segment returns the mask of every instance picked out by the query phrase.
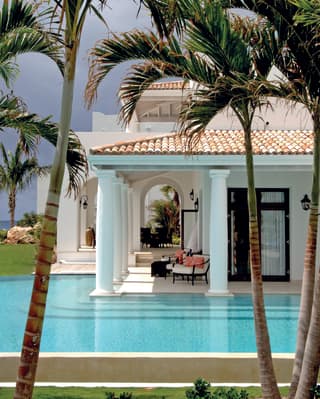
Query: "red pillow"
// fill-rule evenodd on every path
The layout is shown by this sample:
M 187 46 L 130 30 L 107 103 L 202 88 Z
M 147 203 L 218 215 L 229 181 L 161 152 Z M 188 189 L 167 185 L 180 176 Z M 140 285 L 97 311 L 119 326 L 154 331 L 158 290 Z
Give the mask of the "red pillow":
M 196 256 L 194 257 L 193 258 L 193 265 L 199 268 L 204 268 L 204 264 L 205 260 L 204 257 Z
M 188 267 L 192 267 L 194 264 L 194 258 L 191 256 L 186 256 L 184 263 L 184 266 Z
M 178 249 L 175 253 L 176 259 L 177 257 L 177 261 L 179 264 L 183 264 L 183 260 L 184 252 L 181 248 L 179 251 Z

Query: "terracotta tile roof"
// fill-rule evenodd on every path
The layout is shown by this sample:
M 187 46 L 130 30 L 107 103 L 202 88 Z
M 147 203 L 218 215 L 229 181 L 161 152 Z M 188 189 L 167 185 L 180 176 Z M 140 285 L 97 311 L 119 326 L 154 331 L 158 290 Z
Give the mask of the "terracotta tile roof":
M 243 130 L 206 130 L 192 146 L 192 150 L 186 147 L 186 138 L 178 134 L 171 134 L 159 136 L 151 136 L 133 141 L 125 141 L 103 146 L 92 148 L 89 153 L 97 155 L 175 155 L 191 153 L 201 155 L 245 155 Z M 313 135 L 312 131 L 291 130 L 290 131 L 280 130 L 257 130 L 252 132 L 252 141 L 254 154 L 259 155 L 307 155 L 312 154 L 313 148 Z
M 182 80 L 178 80 L 180 81 L 175 81 L 157 82 L 153 83 L 147 88 L 150 90 L 169 90 L 167 89 L 176 90 L 186 89 L 190 88 L 190 83 Z

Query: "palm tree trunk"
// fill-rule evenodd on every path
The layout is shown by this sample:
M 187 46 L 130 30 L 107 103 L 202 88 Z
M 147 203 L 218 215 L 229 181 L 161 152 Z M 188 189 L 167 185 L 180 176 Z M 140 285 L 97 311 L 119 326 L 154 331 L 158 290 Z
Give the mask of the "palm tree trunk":
M 248 187 L 249 232 L 250 252 L 251 283 L 254 312 L 256 342 L 260 375 L 260 380 L 264 399 L 279 399 L 281 398 L 276 379 L 273 365 L 269 334 L 266 318 L 265 311 L 263 288 L 261 268 L 260 243 L 259 229 L 254 178 L 253 156 L 251 138 L 251 131 L 248 127 L 245 131 L 246 163 Z
M 9 192 L 9 197 L 8 204 L 10 212 L 10 228 L 12 228 L 14 226 L 15 222 L 15 217 L 16 199 L 16 192 L 17 191 L 13 190 Z
M 313 397 L 310 391 L 316 385 L 319 371 L 320 353 L 320 274 L 318 273 L 313 304 L 312 309 L 310 326 L 305 347 L 300 377 L 296 393 L 295 398 L 300 399 L 309 399 Z
M 319 111 L 314 114 L 314 143 L 313 166 L 313 178 L 311 196 L 311 209 L 309 219 L 308 230 L 305 254 L 300 307 L 298 326 L 296 349 L 292 378 L 289 395 L 289 399 L 294 399 L 296 396 L 296 392 L 298 385 L 304 361 L 305 349 L 310 323 L 313 317 L 317 317 L 316 312 L 311 315 L 313 303 L 317 300 L 316 295 L 320 295 L 317 291 L 314 297 L 315 270 L 318 227 L 319 195 L 319 179 L 320 157 L 320 120 Z
M 67 49 L 63 87 L 61 108 L 60 127 L 53 166 L 51 172 L 50 183 L 38 252 L 32 294 L 23 342 L 14 397 L 28 399 L 32 398 L 32 395 L 36 374 L 40 349 L 40 345 L 48 291 L 51 263 L 54 247 L 56 242 L 57 220 L 61 190 L 64 174 L 69 131 L 71 118 L 74 86 L 74 80 L 75 60 L 71 53 L 73 49 Z

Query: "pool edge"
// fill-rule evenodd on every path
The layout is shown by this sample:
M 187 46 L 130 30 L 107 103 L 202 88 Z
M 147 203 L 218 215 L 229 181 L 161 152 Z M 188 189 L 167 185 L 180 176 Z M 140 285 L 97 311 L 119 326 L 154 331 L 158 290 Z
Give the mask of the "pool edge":
M 152 352 L 136 353 L 52 353 L 44 352 L 40 354 L 37 376 L 37 382 L 66 382 L 81 383 L 86 382 L 99 383 L 103 382 L 150 383 L 163 382 L 172 383 L 189 383 L 200 377 L 216 383 L 259 383 L 258 363 L 256 353 L 157 353 Z M 0 356 L 1 367 L 0 372 L 0 382 L 15 382 L 20 353 L 8 353 L 2 352 Z M 289 383 L 291 379 L 291 371 L 295 354 L 273 354 L 273 359 L 276 376 L 279 383 Z

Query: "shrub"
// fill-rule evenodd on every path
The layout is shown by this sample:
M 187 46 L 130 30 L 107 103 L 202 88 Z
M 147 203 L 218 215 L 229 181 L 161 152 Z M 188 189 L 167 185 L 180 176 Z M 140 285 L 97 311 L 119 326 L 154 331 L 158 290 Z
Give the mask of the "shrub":
M 314 386 L 311 390 L 312 394 L 313 394 L 313 398 L 317 399 L 320 398 L 320 385 L 318 385 Z
M 238 391 L 234 388 L 228 388 L 230 389 L 222 388 L 217 388 L 212 394 L 212 395 L 211 399 L 247 399 L 249 398 L 248 393 L 244 390 Z
M 132 393 L 130 392 L 123 392 L 119 394 L 119 399 L 132 399 Z M 118 399 L 115 395 L 115 393 L 113 392 L 106 392 L 105 395 L 106 395 L 106 399 Z
M 6 239 L 7 235 L 7 230 L 5 229 L 1 229 L 0 232 L 0 243 L 4 241 Z
M 211 384 L 201 378 L 198 378 L 194 383 L 194 389 L 190 389 L 186 391 L 186 398 L 189 399 L 201 399 L 199 398 L 210 399 L 211 397 L 211 392 L 209 391 L 210 385 Z
M 187 399 L 244 399 L 248 399 L 249 397 L 248 393 L 244 390 L 239 391 L 234 388 L 227 389 L 223 387 L 215 389 L 212 393 L 209 389 L 211 384 L 199 377 L 194 383 L 194 389 L 186 390 L 186 395 Z
M 24 213 L 23 217 L 17 222 L 17 226 L 24 227 L 32 227 L 36 225 L 38 223 L 42 223 L 43 217 L 43 215 L 36 214 L 35 212 L 26 212 L 28 213 Z

